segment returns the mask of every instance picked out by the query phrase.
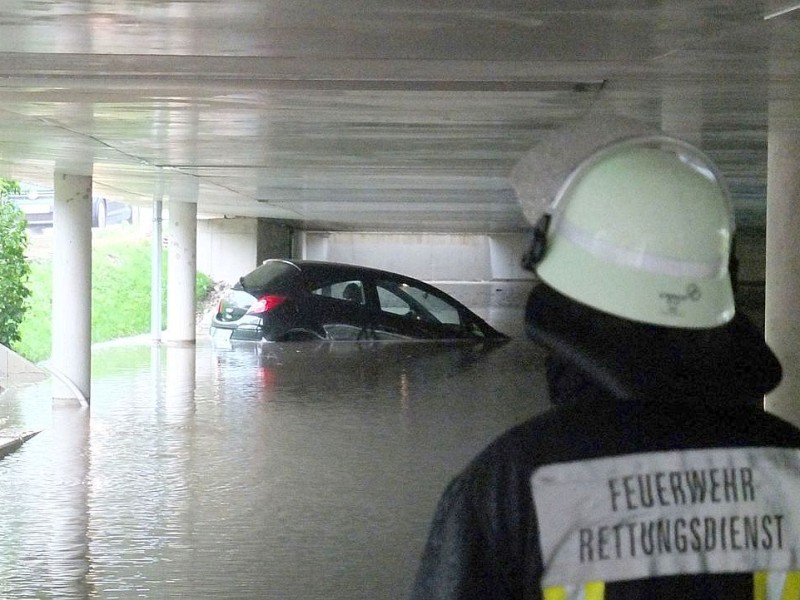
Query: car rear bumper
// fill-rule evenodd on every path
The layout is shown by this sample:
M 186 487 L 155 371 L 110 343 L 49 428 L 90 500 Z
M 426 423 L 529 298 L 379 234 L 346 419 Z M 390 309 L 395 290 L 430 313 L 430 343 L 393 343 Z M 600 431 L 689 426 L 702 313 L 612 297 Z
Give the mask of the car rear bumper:
M 231 340 L 258 341 L 263 340 L 263 333 L 261 327 L 257 325 L 241 325 L 237 327 L 227 327 L 213 323 L 210 328 L 210 333 L 212 340 L 225 342 Z

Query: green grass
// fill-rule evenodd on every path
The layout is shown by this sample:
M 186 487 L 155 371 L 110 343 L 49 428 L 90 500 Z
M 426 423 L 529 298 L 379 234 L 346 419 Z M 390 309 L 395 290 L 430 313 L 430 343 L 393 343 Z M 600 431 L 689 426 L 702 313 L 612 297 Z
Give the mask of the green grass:
M 151 242 L 149 238 L 133 234 L 129 228 L 123 226 L 94 231 L 92 258 L 92 343 L 150 332 Z M 38 362 L 49 358 L 51 352 L 52 258 L 44 238 L 32 237 L 29 249 L 31 272 L 29 284 L 32 294 L 25 318 L 20 327 L 21 340 L 14 345 L 14 350 L 33 362 Z M 197 293 L 198 301 L 206 297 L 213 283 L 207 275 L 197 273 Z M 163 253 L 162 276 L 164 290 L 162 294 L 162 322 L 166 322 L 166 280 L 167 266 L 166 248 Z

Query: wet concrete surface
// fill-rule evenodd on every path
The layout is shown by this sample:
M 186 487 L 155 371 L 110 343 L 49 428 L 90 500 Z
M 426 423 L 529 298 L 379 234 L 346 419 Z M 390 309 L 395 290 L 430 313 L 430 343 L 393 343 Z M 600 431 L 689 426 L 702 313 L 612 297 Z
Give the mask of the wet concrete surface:
M 13 390 L 0 397 L 0 418 L 10 427 L 41 432 L 0 463 L 0 598 L 159 598 L 394 599 L 406 597 L 435 503 L 450 477 L 498 433 L 546 408 L 542 351 L 519 337 L 500 347 L 422 342 L 249 344 L 216 348 L 203 336 L 195 348 L 153 347 L 146 338 L 105 345 L 94 350 L 91 409 L 52 404 L 48 382 Z

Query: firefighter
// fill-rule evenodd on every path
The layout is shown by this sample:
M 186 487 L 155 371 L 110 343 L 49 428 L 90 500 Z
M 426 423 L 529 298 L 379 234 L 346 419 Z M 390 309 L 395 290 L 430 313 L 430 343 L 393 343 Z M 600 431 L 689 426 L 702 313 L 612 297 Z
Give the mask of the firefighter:
M 734 304 L 733 213 L 727 188 L 714 164 L 698 148 L 658 133 L 617 140 L 594 151 L 567 176 L 536 225 L 532 247 L 523 260 L 538 276 L 524 313 L 529 337 L 548 349 L 547 372 L 552 408 L 500 436 L 451 481 L 438 503 L 411 596 L 413 600 L 572 599 L 800 599 L 800 430 L 763 410 L 763 396 L 780 382 L 781 367 L 759 330 Z

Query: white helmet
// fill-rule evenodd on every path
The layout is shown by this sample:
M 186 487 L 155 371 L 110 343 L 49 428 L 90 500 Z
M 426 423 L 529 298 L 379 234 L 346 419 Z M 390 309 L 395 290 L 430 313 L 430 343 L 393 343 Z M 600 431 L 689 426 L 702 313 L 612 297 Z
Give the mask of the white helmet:
M 730 322 L 735 312 L 729 265 L 734 227 L 730 196 L 721 175 L 708 157 L 688 143 L 659 134 L 617 141 L 593 153 L 572 172 L 560 188 L 538 228 L 538 245 L 534 242 L 533 258 L 539 278 L 563 295 L 604 312 L 636 322 L 688 329 L 713 328 Z

